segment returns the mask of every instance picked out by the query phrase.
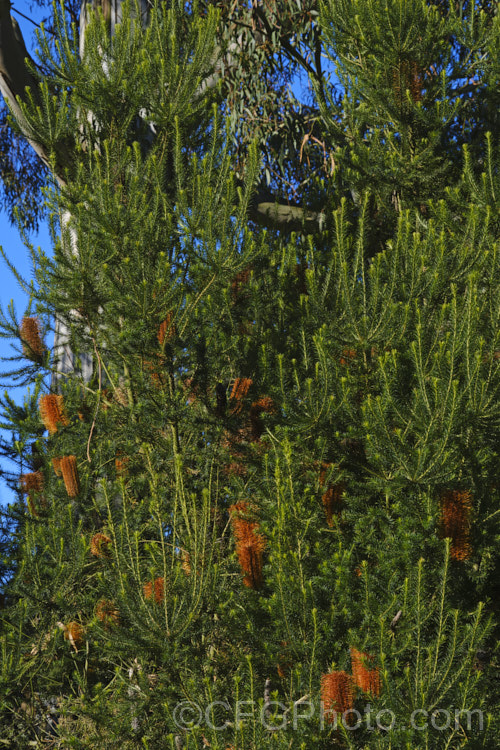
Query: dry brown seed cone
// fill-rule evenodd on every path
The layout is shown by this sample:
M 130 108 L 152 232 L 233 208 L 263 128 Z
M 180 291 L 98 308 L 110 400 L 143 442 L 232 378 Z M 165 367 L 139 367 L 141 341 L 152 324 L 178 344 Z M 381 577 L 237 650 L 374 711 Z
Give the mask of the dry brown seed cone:
M 40 511 L 46 509 L 46 500 L 41 494 L 44 488 L 44 477 L 41 471 L 37 471 L 20 476 L 20 487 L 22 492 L 28 494 L 28 507 L 30 512 L 33 516 L 38 517 L 40 513 Z
M 90 544 L 90 551 L 93 556 L 102 558 L 109 556 L 109 546 L 111 545 L 111 541 L 110 537 L 105 534 L 101 533 L 95 533 L 91 539 Z
M 97 618 L 108 628 L 113 625 L 118 625 L 120 621 L 119 612 L 116 606 L 112 601 L 105 599 L 101 599 L 96 606 L 95 613 Z

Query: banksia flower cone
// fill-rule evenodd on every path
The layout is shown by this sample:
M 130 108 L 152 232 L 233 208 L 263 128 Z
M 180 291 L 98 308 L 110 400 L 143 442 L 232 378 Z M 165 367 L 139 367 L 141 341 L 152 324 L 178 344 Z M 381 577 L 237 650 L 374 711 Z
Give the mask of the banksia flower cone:
M 342 366 L 349 366 L 349 364 L 355 360 L 357 356 L 357 351 L 353 348 L 345 348 L 342 350 L 342 354 L 339 361 Z
M 253 402 L 250 408 L 250 425 L 251 439 L 254 441 L 259 441 L 263 431 L 264 427 L 260 416 L 263 412 L 268 413 L 274 413 L 276 410 L 273 399 L 267 396 L 264 396 Z
M 277 665 L 277 670 L 279 677 L 283 679 L 286 677 L 293 665 L 293 664 L 289 650 L 289 645 L 287 641 L 281 641 L 280 646 L 281 644 L 282 650 L 279 656 L 279 662 Z
M 84 627 L 79 623 L 75 621 L 71 621 L 65 625 L 59 624 L 63 631 L 65 640 L 68 640 L 76 652 L 84 643 L 85 631 Z
M 375 696 L 380 696 L 381 686 L 380 675 L 377 668 L 372 668 L 373 657 L 365 653 L 358 651 L 352 647 L 350 651 L 351 655 L 352 670 L 354 682 L 364 693 L 369 693 Z
M 116 476 L 124 478 L 128 476 L 128 468 L 130 457 L 119 453 L 115 459 L 115 466 Z
M 168 311 L 166 318 L 161 324 L 158 331 L 158 339 L 160 346 L 164 346 L 163 345 L 166 339 L 168 341 L 176 335 L 176 327 L 173 321 L 173 313 Z
M 328 485 L 322 496 L 322 501 L 326 516 L 327 523 L 329 526 L 333 526 L 333 516 L 341 511 L 342 499 L 345 489 L 344 483 L 340 483 L 332 485 Z M 320 484 L 324 485 L 328 469 L 331 465 L 323 462 L 320 474 Z
M 239 414 L 242 409 L 242 401 L 247 394 L 249 389 L 252 384 L 252 379 L 248 378 L 236 378 L 234 381 L 230 396 L 230 400 L 237 403 L 232 406 L 231 413 L 234 414 Z
M 119 611 L 113 602 L 105 599 L 101 599 L 96 606 L 95 612 L 97 619 L 103 623 L 105 627 L 109 628 L 110 626 L 119 624 Z
M 28 508 L 33 516 L 38 516 L 39 514 L 40 508 L 44 509 L 46 504 L 44 498 L 39 496 L 44 487 L 44 478 L 41 471 L 37 471 L 20 476 L 20 487 L 22 492 L 28 494 Z M 37 502 L 37 495 L 39 500 L 40 506 Z
M 61 462 L 61 457 L 54 457 L 52 460 L 52 465 L 55 473 L 57 477 L 62 477 Z
M 38 471 L 26 474 L 25 474 L 20 477 L 20 485 L 23 492 L 42 492 L 44 485 L 44 478 L 42 472 Z
M 354 700 L 354 689 L 352 677 L 344 671 L 334 671 L 321 676 L 321 699 L 326 720 L 330 723 L 335 723 L 336 719 L 336 715 L 341 715 L 353 708 Z
M 263 583 L 262 567 L 263 563 L 263 552 L 266 546 L 266 539 L 259 531 L 259 523 L 241 517 L 241 513 L 247 513 L 250 509 L 246 502 L 239 502 L 229 508 L 238 559 L 244 573 L 243 584 L 250 588 L 257 589 L 261 587 Z
M 60 466 L 63 479 L 67 493 L 69 497 L 77 497 L 80 491 L 79 478 L 76 457 L 74 456 L 62 456 Z
M 97 533 L 91 538 L 90 545 L 90 551 L 93 556 L 102 558 L 109 556 L 109 548 L 111 544 L 111 539 L 106 535 L 102 533 Z
M 191 567 L 190 554 L 185 550 L 181 550 L 181 567 L 185 575 L 189 576 L 191 573 Z
M 150 601 L 154 600 L 156 603 L 160 603 L 164 600 L 165 596 L 165 581 L 163 577 L 157 577 L 154 581 L 150 581 L 146 582 L 143 586 L 143 591 L 145 599 Z
M 241 299 L 242 295 L 242 290 L 247 283 L 250 277 L 251 271 L 251 267 L 249 266 L 236 274 L 233 279 L 231 283 L 231 295 L 233 303 L 236 304 Z
M 470 518 L 472 507 L 472 497 L 470 492 L 466 491 L 446 490 L 441 497 L 440 537 L 451 539 L 451 557 L 458 561 L 463 561 L 470 557 L 472 550 L 470 542 Z
M 39 410 L 44 425 L 51 435 L 57 432 L 59 425 L 65 426 L 69 426 L 69 420 L 66 414 L 64 403 L 63 395 L 48 394 L 40 397 Z
M 41 337 L 39 321 L 36 317 L 23 317 L 20 330 L 20 333 L 23 345 L 23 352 L 26 357 L 36 362 L 41 362 L 46 352 L 46 348 Z

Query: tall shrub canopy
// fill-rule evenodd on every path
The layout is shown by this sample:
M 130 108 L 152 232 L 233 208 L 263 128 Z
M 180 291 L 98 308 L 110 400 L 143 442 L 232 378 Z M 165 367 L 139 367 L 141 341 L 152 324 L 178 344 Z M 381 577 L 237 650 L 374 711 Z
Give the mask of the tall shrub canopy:
M 10 576 L 6 576 L 2 606 L 1 737 L 13 747 L 150 748 L 433 748 L 493 748 L 498 734 L 498 487 L 500 317 L 498 192 L 498 16 L 491 4 L 328 0 L 318 3 L 253 3 L 251 8 L 175 2 L 153 6 L 146 15 L 126 6 L 112 33 L 105 13 L 89 14 L 81 53 L 60 12 L 56 42 L 40 37 L 42 73 L 13 110 L 19 126 L 43 154 L 56 179 L 45 194 L 53 228 L 54 252 L 32 249 L 35 279 L 30 310 L 18 321 L 14 310 L 2 314 L 3 333 L 17 337 L 18 376 L 33 384 L 22 408 L 3 398 L 3 421 L 17 436 L 9 450 L 19 460 L 18 501 L 8 508 Z M 285 86 L 307 72 L 311 104 L 300 104 Z M 55 348 L 48 331 L 58 325 Z

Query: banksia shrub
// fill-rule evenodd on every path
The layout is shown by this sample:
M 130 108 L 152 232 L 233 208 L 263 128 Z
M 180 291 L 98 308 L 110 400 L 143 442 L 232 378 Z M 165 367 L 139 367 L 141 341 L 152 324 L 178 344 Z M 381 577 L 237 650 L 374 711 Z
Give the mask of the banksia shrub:
M 41 471 L 37 471 L 20 476 L 20 487 L 22 492 L 28 494 L 28 508 L 33 516 L 38 516 L 41 509 L 45 508 L 46 504 L 44 498 L 39 497 L 44 487 L 44 478 Z
M 344 671 L 333 671 L 321 677 L 321 699 L 326 720 L 329 723 L 336 723 L 336 719 L 337 715 L 341 715 L 353 708 L 354 700 L 354 687 L 352 677 Z
M 48 394 L 41 396 L 39 403 L 39 411 L 46 430 L 47 429 L 51 435 L 57 432 L 59 425 L 65 426 L 69 426 L 69 420 L 66 414 L 64 403 L 63 395 Z
M 355 685 L 365 693 L 368 693 L 374 696 L 380 696 L 381 684 L 380 675 L 378 669 L 372 666 L 374 660 L 372 656 L 352 648 L 350 649 L 353 678 Z
M 469 491 L 447 490 L 442 493 L 441 498 L 441 514 L 439 526 L 439 531 L 441 538 L 451 538 L 451 546 L 450 553 L 452 558 L 458 561 L 463 561 L 470 557 L 472 550 L 470 542 L 470 518 L 472 507 L 472 497 Z
M 106 628 L 109 628 L 110 626 L 119 624 L 119 612 L 113 601 L 102 599 L 96 604 L 95 614 L 98 620 L 103 623 Z
M 266 539 L 259 531 L 259 522 L 242 517 L 251 510 L 247 502 L 240 502 L 231 506 L 229 510 L 238 559 L 244 573 L 243 584 L 252 589 L 259 589 L 263 583 L 262 567 L 263 563 L 263 553 L 266 546 Z
M 165 596 L 165 581 L 163 577 L 157 577 L 154 581 L 150 581 L 146 582 L 143 586 L 143 591 L 145 599 L 150 601 L 154 601 L 159 604 L 164 600 Z
M 76 457 L 72 455 L 62 457 L 60 465 L 63 479 L 67 493 L 69 497 L 77 497 L 80 491 L 80 487 L 78 471 Z
M 111 541 L 110 537 L 102 533 L 95 533 L 91 539 L 90 544 L 90 551 L 93 556 L 102 558 L 105 557 L 109 557 L 110 551 Z
M 39 321 L 36 317 L 23 317 L 20 330 L 20 334 L 23 346 L 23 354 L 29 359 L 38 363 L 42 361 L 46 351 L 46 348 L 42 340 Z

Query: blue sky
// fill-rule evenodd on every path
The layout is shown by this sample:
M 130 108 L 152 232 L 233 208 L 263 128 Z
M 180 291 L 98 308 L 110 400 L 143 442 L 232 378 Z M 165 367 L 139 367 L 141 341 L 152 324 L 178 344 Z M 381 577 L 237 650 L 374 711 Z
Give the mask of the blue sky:
M 0 212 L 0 243 L 9 259 L 18 270 L 24 278 L 30 279 L 32 275 L 29 253 L 22 240 L 16 227 L 10 224 L 5 212 Z M 19 287 L 17 282 L 3 260 L 0 258 L 0 303 L 4 313 L 13 298 L 18 320 L 22 318 L 28 303 L 28 298 Z M 35 26 L 13 12 L 19 23 L 29 51 L 33 50 Z M 52 247 L 47 227 L 42 226 L 38 235 L 31 235 L 30 240 L 36 245 L 41 245 L 47 253 Z M 20 11 L 36 20 L 40 18 L 40 9 L 29 10 L 29 2 L 16 0 L 15 5 Z M 7 339 L 0 338 L 0 357 L 12 356 L 13 352 L 10 344 Z M 12 496 L 5 484 L 0 479 L 0 505 L 9 502 Z M 21 403 L 25 389 L 9 387 L 9 394 Z M 7 369 L 9 363 L 0 362 L 0 371 Z M 3 380 L 0 394 L 6 390 Z

